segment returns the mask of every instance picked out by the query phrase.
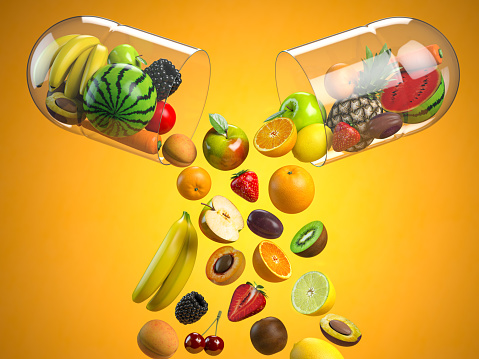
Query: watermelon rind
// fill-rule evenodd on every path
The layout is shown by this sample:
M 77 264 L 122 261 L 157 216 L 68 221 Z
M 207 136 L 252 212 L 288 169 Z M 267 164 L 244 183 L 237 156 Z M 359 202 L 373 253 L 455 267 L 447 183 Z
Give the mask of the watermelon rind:
M 85 113 L 88 119 L 97 130 L 106 135 L 119 138 L 132 135 L 144 129 L 153 116 L 156 106 L 156 90 L 150 77 L 140 69 L 129 64 L 115 63 L 100 68 L 89 81 L 83 96 Z
M 445 86 L 444 79 L 441 73 L 438 69 L 434 69 L 432 74 L 437 75 L 424 81 L 426 82 L 421 87 L 427 83 L 429 85 L 436 84 L 429 96 L 414 106 L 413 101 L 419 100 L 416 98 L 411 101 L 406 100 L 404 93 L 400 94 L 400 91 L 404 91 L 411 90 L 411 87 L 401 88 L 397 88 L 393 86 L 389 88 L 381 94 L 380 100 L 385 111 L 398 113 L 405 123 L 415 124 L 423 122 L 434 116 L 438 111 L 443 101 L 445 94 Z M 403 98 L 402 102 L 391 102 L 391 96 L 397 96 L 397 98 Z M 431 74 L 431 69 L 422 69 L 427 74 Z M 400 110 L 398 106 L 404 107 Z M 435 81 L 431 82 L 434 77 L 435 77 Z M 407 109 L 402 104 L 407 105 Z
M 413 124 L 421 123 L 433 117 L 437 113 L 443 102 L 445 94 L 445 85 L 444 80 L 441 74 L 441 81 L 436 91 L 424 102 L 422 104 L 411 110 L 400 114 L 403 119 L 403 122 Z

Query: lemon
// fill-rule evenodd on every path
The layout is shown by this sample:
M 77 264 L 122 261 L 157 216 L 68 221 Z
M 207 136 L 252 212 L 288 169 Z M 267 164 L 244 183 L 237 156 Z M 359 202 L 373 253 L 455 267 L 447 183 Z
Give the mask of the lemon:
M 296 142 L 292 150 L 294 156 L 301 162 L 313 162 L 325 156 L 332 144 L 333 133 L 329 127 L 319 123 L 315 123 L 305 127 L 298 132 Z
M 315 338 L 306 338 L 294 344 L 293 348 L 290 354 L 290 359 L 344 359 L 341 353 L 332 345 L 326 341 Z
M 311 271 L 301 276 L 294 285 L 291 296 L 292 304 L 295 309 L 300 313 L 307 315 L 322 315 L 329 311 L 334 305 L 336 296 L 335 289 L 327 276 L 320 272 L 316 271 Z

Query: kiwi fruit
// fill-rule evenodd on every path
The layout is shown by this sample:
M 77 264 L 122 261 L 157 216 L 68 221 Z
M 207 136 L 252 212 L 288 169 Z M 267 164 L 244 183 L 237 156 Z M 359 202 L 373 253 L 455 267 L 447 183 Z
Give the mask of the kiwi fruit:
M 304 257 L 312 257 L 317 255 L 322 252 L 325 247 L 327 243 L 327 233 L 326 228 L 321 221 L 314 221 L 307 224 L 300 229 L 296 234 L 291 242 L 290 247 L 291 251 L 299 256 Z
M 283 350 L 287 344 L 288 336 L 286 328 L 282 322 L 282 321 L 274 317 L 268 317 L 260 320 L 253 324 L 250 331 L 250 338 L 253 345 L 256 350 L 263 355 L 271 355 L 279 352 Z

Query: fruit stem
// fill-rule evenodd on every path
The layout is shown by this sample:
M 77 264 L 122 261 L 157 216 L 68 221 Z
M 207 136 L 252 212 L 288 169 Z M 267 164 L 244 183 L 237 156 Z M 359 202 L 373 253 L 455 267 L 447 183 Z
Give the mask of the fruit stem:
M 203 203 L 200 203 L 203 205 L 208 207 L 212 210 L 215 211 L 215 208 L 211 205 Z
M 221 316 L 222 312 L 220 311 L 219 311 L 217 316 L 216 318 L 206 330 L 203 334 L 202 332 L 202 335 L 203 337 L 205 333 L 206 335 L 206 333 L 216 321 L 216 326 L 215 335 L 216 337 L 217 332 L 218 322 Z
M 292 109 L 287 106 L 284 106 L 290 111 L 294 111 Z
M 220 311 L 219 310 L 216 320 L 216 324 L 215 333 L 215 337 L 217 334 L 217 332 L 219 320 L 221 316 L 222 312 Z

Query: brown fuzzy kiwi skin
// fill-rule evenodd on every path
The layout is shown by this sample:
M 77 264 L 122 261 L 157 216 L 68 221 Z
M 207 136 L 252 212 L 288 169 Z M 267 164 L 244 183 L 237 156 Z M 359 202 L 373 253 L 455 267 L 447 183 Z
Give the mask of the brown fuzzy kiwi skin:
M 322 252 L 326 246 L 328 238 L 328 236 L 326 228 L 323 223 L 323 229 L 319 237 L 310 247 L 305 250 L 301 252 L 295 253 L 296 254 L 301 257 L 306 258 L 310 258 L 315 256 Z

